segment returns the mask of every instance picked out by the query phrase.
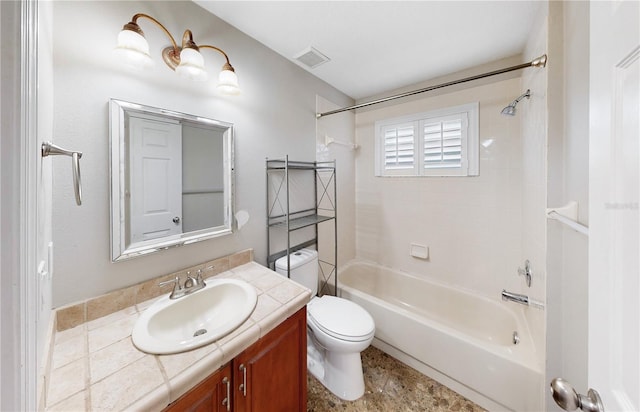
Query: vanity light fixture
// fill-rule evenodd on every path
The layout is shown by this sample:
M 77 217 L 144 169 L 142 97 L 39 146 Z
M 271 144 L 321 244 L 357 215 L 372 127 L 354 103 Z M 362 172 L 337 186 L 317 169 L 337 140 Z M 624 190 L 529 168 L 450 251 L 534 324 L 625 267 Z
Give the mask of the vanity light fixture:
M 151 67 L 154 63 L 149 53 L 149 46 L 143 32 L 137 22 L 138 18 L 145 18 L 150 20 L 162 29 L 169 38 L 172 45 L 163 49 L 162 56 L 165 63 L 179 75 L 197 81 L 206 81 L 208 76 L 204 66 L 204 61 L 200 49 L 212 49 L 223 55 L 226 60 L 219 75 L 218 88 L 224 94 L 236 95 L 240 93 L 237 76 L 233 67 L 230 63 L 227 54 L 220 48 L 209 45 L 197 45 L 193 40 L 193 34 L 189 29 L 185 30 L 180 47 L 173 37 L 165 27 L 156 19 L 146 14 L 140 13 L 134 15 L 129 23 L 125 24 L 118 36 L 117 45 L 113 53 L 127 66 L 138 70 L 142 70 Z

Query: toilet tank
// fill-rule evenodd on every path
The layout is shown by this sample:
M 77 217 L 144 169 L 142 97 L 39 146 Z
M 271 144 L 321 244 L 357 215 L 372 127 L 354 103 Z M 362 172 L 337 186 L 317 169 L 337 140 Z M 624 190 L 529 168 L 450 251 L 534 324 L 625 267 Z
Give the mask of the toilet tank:
M 302 249 L 291 254 L 290 255 L 290 262 L 291 268 L 290 275 L 290 279 L 308 288 L 312 291 L 312 296 L 317 295 L 318 283 L 318 255 L 316 250 L 308 249 Z M 284 276 L 287 276 L 287 256 L 284 256 L 276 260 L 275 266 L 276 268 L 276 272 Z

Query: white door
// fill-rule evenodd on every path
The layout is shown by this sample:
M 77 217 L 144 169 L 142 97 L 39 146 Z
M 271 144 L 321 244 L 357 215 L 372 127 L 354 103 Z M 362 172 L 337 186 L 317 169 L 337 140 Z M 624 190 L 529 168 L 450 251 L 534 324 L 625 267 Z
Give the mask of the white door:
M 599 392 L 606 411 L 640 411 L 640 229 L 639 210 L 640 172 L 639 168 L 640 110 L 640 1 L 595 1 L 590 3 L 590 56 L 589 223 L 589 330 L 588 385 Z
M 152 120 L 145 118 L 130 117 L 129 124 L 131 174 L 130 179 L 130 238 L 133 243 L 182 233 L 182 147 L 181 124 L 172 122 Z

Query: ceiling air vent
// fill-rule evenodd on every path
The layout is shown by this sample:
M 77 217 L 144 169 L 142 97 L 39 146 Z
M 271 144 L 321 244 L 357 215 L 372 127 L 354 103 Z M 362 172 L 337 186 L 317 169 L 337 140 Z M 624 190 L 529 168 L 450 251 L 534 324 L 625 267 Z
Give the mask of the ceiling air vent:
M 329 61 L 330 59 L 326 56 L 321 53 L 313 47 L 309 47 L 293 58 L 304 66 L 311 69 L 315 68 L 324 63 Z

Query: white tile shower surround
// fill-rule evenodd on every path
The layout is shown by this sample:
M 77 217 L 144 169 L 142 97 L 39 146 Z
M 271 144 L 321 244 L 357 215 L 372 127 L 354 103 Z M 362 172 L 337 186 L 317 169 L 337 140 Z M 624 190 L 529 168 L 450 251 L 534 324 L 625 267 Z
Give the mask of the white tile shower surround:
M 461 287 L 484 296 L 497 297 L 501 288 L 514 289 L 520 285 L 516 270 L 523 262 L 521 254 L 522 222 L 522 161 L 521 116 L 507 117 L 499 114 L 503 107 L 521 93 L 522 84 L 518 77 L 439 95 L 410 99 L 391 106 L 367 109 L 356 115 L 358 141 L 369 142 L 374 140 L 376 121 L 477 101 L 480 103 L 480 142 L 492 139 L 490 145 L 480 147 L 480 177 L 423 178 L 397 177 L 382 178 L 373 176 L 374 150 L 372 145 L 363 143 L 358 152 L 356 167 L 356 257 L 378 262 L 382 265 Z M 412 242 L 430 247 L 430 256 L 428 260 L 417 259 L 409 255 L 409 246 Z
M 256 263 L 252 262 L 234 268 L 215 276 L 242 279 L 253 285 L 258 293 L 257 306 L 249 319 L 231 334 L 209 345 L 180 354 L 155 356 L 140 352 L 131 342 L 131 332 L 138 317 L 156 298 L 55 334 L 51 357 L 52 369 L 49 377 L 46 404 L 46 411 L 66 411 L 161 410 L 211 373 L 232 359 L 243 350 L 301 308 L 310 300 L 310 291 Z

